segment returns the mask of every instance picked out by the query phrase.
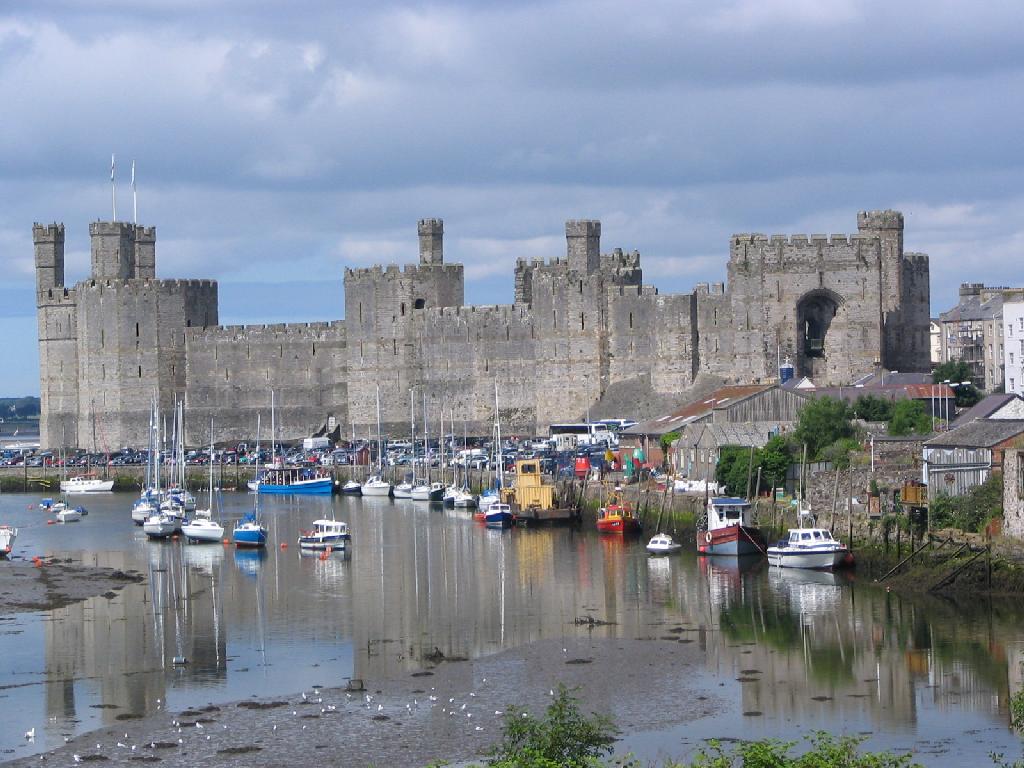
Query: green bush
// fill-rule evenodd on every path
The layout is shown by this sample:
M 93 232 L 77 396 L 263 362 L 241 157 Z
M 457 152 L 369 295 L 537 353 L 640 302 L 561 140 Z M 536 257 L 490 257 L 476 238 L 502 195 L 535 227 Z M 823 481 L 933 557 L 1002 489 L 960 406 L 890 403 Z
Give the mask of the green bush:
M 933 500 L 930 506 L 930 524 L 933 529 L 944 528 L 955 528 L 970 532 L 980 532 L 991 519 L 1002 516 L 1002 478 L 999 474 L 990 476 L 986 482 L 973 488 L 964 496 L 955 497 L 940 495 Z
M 931 417 L 927 411 L 925 404 L 920 400 L 902 400 L 895 404 L 889 424 L 889 434 L 896 436 L 905 436 L 913 433 L 920 434 L 926 434 L 931 432 L 933 427 Z
M 855 430 L 851 420 L 852 413 L 845 402 L 831 397 L 824 396 L 813 399 L 800 410 L 798 424 L 794 433 L 797 443 L 807 446 L 809 461 L 830 460 L 821 455 L 824 449 L 842 440 L 855 437 Z
M 491 751 L 488 765 L 494 768 L 588 768 L 601 765 L 599 758 L 610 753 L 614 739 L 618 732 L 611 719 L 603 715 L 592 714 L 589 718 L 581 713 L 578 701 L 563 684 L 559 684 L 553 702 L 548 706 L 544 719 L 539 719 L 519 708 L 509 707 L 504 716 L 504 730 L 501 742 Z
M 886 398 L 873 395 L 863 395 L 858 397 L 853 406 L 853 411 L 856 417 L 871 422 L 887 422 L 892 418 L 893 408 L 893 402 Z

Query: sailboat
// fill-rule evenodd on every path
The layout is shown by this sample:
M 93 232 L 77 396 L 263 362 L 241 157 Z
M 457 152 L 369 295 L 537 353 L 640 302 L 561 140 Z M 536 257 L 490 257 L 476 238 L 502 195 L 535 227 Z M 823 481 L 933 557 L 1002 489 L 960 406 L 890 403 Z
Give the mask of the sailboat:
M 484 512 L 485 525 L 489 528 L 504 528 L 511 527 L 513 520 L 513 513 L 509 504 L 501 502 L 500 497 L 504 482 L 500 422 L 499 413 L 497 380 L 495 380 L 494 388 L 495 396 L 495 454 L 497 461 L 497 480 L 495 489 L 490 489 L 478 499 L 480 507 Z
M 158 501 L 149 504 L 150 514 L 142 523 L 143 530 L 149 539 L 164 539 L 172 535 L 178 527 L 179 523 L 175 516 L 161 509 Z M 153 469 L 154 497 L 157 501 L 161 498 L 160 485 L 160 471 L 159 460 L 155 460 Z M 155 421 L 155 445 L 158 457 L 160 455 L 160 433 L 159 420 Z
M 213 420 L 211 417 L 211 431 L 208 498 L 208 508 L 204 510 L 197 509 L 190 520 L 182 526 L 182 532 L 188 542 L 220 542 L 224 534 L 224 529 L 222 525 L 212 519 L 212 515 L 214 507 L 214 439 Z
M 412 494 L 414 483 L 412 479 L 408 479 L 395 485 L 393 491 L 394 498 L 412 498 Z M 414 395 L 414 390 L 410 387 L 410 444 L 414 445 L 415 437 Z
M 236 548 L 260 548 L 265 547 L 267 538 L 266 528 L 259 522 L 259 503 L 260 495 L 257 491 L 254 495 L 254 508 L 239 521 L 234 528 L 232 537 Z M 256 443 L 256 474 L 258 477 L 260 452 L 259 445 L 260 417 L 258 413 L 257 418 Z
M 11 553 L 13 546 L 18 534 L 18 529 L 8 524 L 0 524 L 0 558 L 5 558 Z
M 422 482 L 415 484 L 412 490 L 412 497 L 414 501 L 443 502 L 445 489 L 442 482 L 430 482 L 428 460 L 429 448 L 428 425 L 426 399 L 426 391 L 423 390 L 423 423 L 424 427 L 423 444 L 423 464 L 425 477 Z
M 379 385 L 377 385 L 376 392 L 377 441 L 378 447 L 378 474 L 370 477 L 362 486 L 362 495 L 367 496 L 390 496 L 392 492 L 392 488 L 391 483 L 383 479 L 383 453 L 381 439 L 380 414 L 380 398 Z
M 159 508 L 159 492 L 156 480 L 158 469 L 155 453 L 158 449 L 158 441 L 154 443 L 154 435 L 157 429 L 156 399 L 154 395 L 151 407 L 149 430 L 149 438 L 144 482 L 140 497 L 132 506 L 131 515 L 133 522 L 141 527 L 149 517 L 158 512 Z

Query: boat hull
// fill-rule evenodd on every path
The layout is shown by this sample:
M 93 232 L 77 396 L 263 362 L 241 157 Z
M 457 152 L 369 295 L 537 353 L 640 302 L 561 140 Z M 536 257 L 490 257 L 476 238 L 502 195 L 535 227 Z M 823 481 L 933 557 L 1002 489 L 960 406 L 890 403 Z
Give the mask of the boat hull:
M 224 535 L 224 531 L 223 527 L 217 524 L 209 523 L 200 524 L 190 523 L 182 526 L 181 530 L 183 534 L 189 542 L 198 543 L 218 543 L 222 541 Z
M 304 550 L 322 551 L 328 549 L 335 550 L 347 548 L 350 535 L 342 535 L 326 537 L 300 537 L 298 541 L 299 547 Z
M 599 533 L 604 533 L 624 535 L 638 534 L 641 530 L 640 521 L 634 518 L 618 517 L 611 517 L 597 520 L 597 529 Z
M 256 528 L 252 528 L 240 529 L 236 528 L 233 532 L 233 542 L 237 548 L 261 548 L 266 546 L 267 535 L 265 530 Z
M 513 517 L 511 512 L 500 512 L 496 513 L 488 513 L 485 518 L 485 527 L 493 529 L 499 529 L 510 528 L 513 523 Z
M 735 525 L 708 531 L 697 531 L 697 550 L 699 554 L 711 556 L 734 556 L 763 555 L 765 551 L 763 537 L 758 529 Z
M 5 558 L 10 554 L 13 548 L 18 532 L 15 528 L 5 525 L 0 528 L 0 558 Z
M 175 533 L 175 524 L 170 521 L 153 521 L 147 520 L 143 525 L 143 530 L 148 537 L 154 539 L 162 539 L 167 538 Z
M 259 494 L 292 495 L 330 495 L 333 490 L 333 481 L 329 478 L 319 478 L 314 480 L 302 481 L 292 484 L 273 484 L 265 482 L 256 483 L 256 489 Z
M 361 489 L 362 496 L 379 496 L 383 497 L 390 496 L 393 488 L 388 484 L 384 483 L 385 484 L 364 484 Z
M 768 549 L 768 561 L 771 566 L 783 568 L 795 568 L 811 570 L 831 570 L 844 566 L 850 551 L 844 547 L 836 549 L 813 551 L 790 551 L 785 549 L 772 547 Z
M 345 484 L 342 488 L 341 493 L 347 495 L 362 495 L 362 487 L 359 483 L 351 482 Z
M 61 492 L 69 494 L 78 494 L 102 492 L 112 492 L 114 483 L 114 480 L 68 480 L 60 483 L 60 488 Z

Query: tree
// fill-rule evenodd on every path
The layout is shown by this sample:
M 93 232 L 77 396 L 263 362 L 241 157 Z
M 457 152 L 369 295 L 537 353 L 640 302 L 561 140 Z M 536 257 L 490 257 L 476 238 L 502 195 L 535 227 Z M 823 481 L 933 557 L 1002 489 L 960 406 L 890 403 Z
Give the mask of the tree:
M 794 459 L 788 442 L 785 437 L 778 435 L 771 438 L 760 452 L 760 465 L 762 469 L 762 486 L 769 488 L 782 486 L 787 472 Z
M 962 361 L 949 361 L 936 367 L 933 373 L 933 383 L 942 383 L 948 381 L 953 384 L 959 384 L 963 382 L 974 382 L 969 365 Z M 982 397 L 981 393 L 973 383 L 963 386 L 954 387 L 955 397 L 956 407 L 970 407 L 977 403 Z
M 720 451 L 720 455 L 715 474 L 716 482 L 726 487 L 727 492 L 738 495 L 745 493 L 751 452 L 749 447 L 735 446 L 723 446 Z M 755 466 L 757 456 L 755 451 Z
M 843 439 L 852 438 L 855 432 L 851 419 L 850 409 L 845 402 L 831 397 L 824 396 L 813 399 L 802 408 L 799 414 L 799 421 L 794 434 L 797 442 L 807 446 L 809 460 L 818 460 L 823 449 Z
M 906 399 L 897 402 L 893 410 L 893 414 L 889 424 L 889 434 L 896 436 L 902 436 L 912 434 L 929 434 L 933 428 L 932 420 L 926 409 L 925 405 L 922 401 Z
M 861 395 L 854 403 L 853 410 L 857 417 L 870 422 L 888 422 L 892 417 L 893 405 L 892 401 L 886 398 L 873 395 Z

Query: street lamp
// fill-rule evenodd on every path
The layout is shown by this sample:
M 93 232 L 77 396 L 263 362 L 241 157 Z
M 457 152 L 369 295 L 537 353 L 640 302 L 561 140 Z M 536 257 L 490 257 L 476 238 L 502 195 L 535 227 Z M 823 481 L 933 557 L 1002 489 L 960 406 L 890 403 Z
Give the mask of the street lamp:
M 960 387 L 969 386 L 973 383 L 969 381 L 959 382 L 952 382 L 946 379 L 943 383 L 949 386 L 954 392 L 954 399 L 955 397 L 955 390 Z M 949 426 L 949 418 L 948 414 L 949 410 L 949 398 L 945 398 L 946 402 L 946 429 L 948 432 Z M 954 406 L 954 416 L 955 414 L 955 404 Z

